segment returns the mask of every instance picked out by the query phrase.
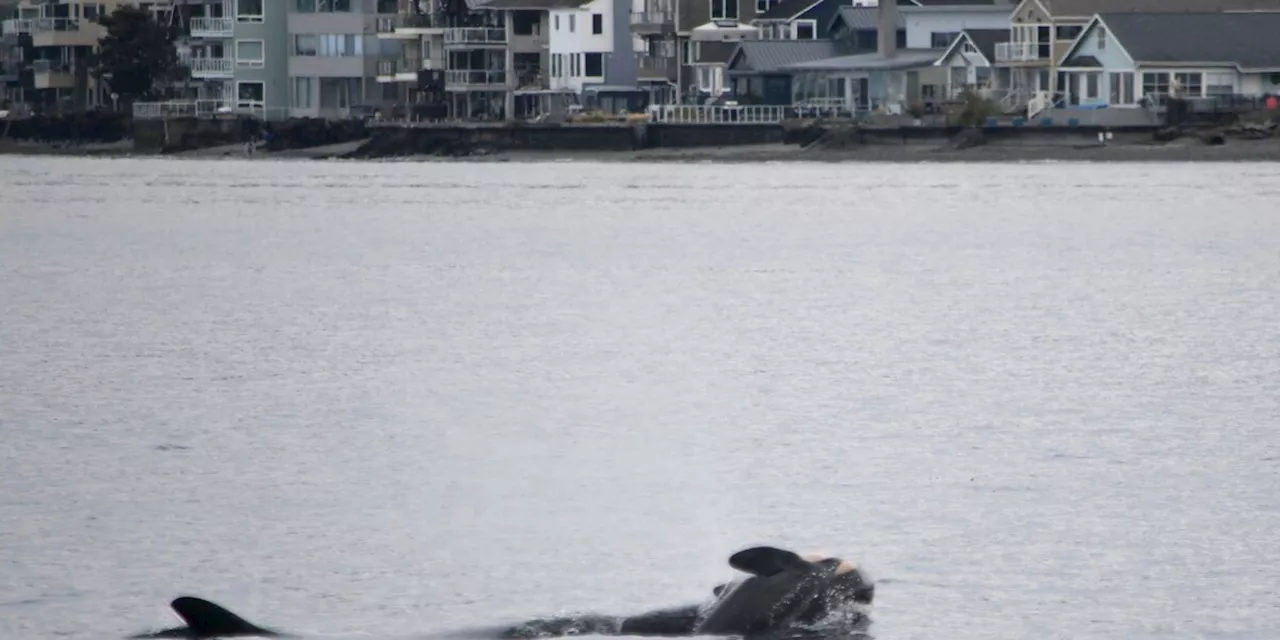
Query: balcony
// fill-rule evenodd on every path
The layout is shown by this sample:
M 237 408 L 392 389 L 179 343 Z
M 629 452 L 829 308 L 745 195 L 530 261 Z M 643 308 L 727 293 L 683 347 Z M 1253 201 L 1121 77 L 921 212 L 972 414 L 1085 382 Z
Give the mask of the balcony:
M 446 70 L 445 75 L 445 85 L 447 90 L 500 90 L 506 88 L 507 74 L 505 70 L 490 71 L 480 70 Z
M 192 78 L 207 79 L 230 78 L 234 77 L 234 64 L 231 58 L 191 58 L 184 61 L 190 70 Z
M 65 18 L 34 18 L 30 19 L 6 19 L 0 27 L 4 35 L 31 34 L 33 46 L 92 46 L 97 44 L 102 29 L 96 22 Z
M 444 20 L 442 16 L 436 16 L 421 14 L 402 14 L 392 17 L 379 17 L 376 22 L 377 36 L 382 39 L 411 39 L 424 35 L 440 33 L 444 30 Z
M 229 38 L 233 36 L 235 22 L 233 18 L 220 17 L 195 17 L 190 20 L 189 30 L 192 38 Z
M 502 28 L 452 28 L 444 30 L 444 46 L 449 47 L 488 46 L 505 46 L 507 42 L 506 30 Z
M 658 8 L 639 12 L 632 12 L 630 18 L 631 32 L 640 35 L 659 35 L 675 33 L 675 19 L 674 12 L 667 8 Z
M 1007 42 L 1007 43 L 996 43 L 996 62 L 1000 63 L 1015 62 L 1028 62 L 1041 60 L 1039 53 L 1040 46 L 1036 42 Z
M 59 60 L 38 59 L 31 62 L 34 89 L 48 89 L 52 88 L 65 89 L 75 88 L 74 71 L 70 63 Z
M 381 83 L 400 82 L 413 82 L 417 80 L 419 70 L 438 69 L 442 66 L 439 60 L 427 59 L 384 59 L 377 61 L 377 81 Z
M 29 34 L 32 32 L 35 20 L 31 19 L 8 19 L 0 23 L 0 35 L 8 36 L 22 34 Z
M 665 56 L 636 54 L 638 78 L 645 79 L 667 79 L 674 80 L 676 73 L 676 60 L 674 56 Z

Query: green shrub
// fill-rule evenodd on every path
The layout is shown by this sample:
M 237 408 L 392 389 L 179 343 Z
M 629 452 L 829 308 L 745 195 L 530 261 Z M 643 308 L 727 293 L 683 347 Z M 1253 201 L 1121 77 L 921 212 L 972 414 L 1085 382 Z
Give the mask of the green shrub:
M 966 126 L 983 126 L 988 118 L 1000 115 L 1001 111 L 996 103 L 983 97 L 970 89 L 966 89 L 960 94 L 961 106 L 956 116 L 957 125 Z

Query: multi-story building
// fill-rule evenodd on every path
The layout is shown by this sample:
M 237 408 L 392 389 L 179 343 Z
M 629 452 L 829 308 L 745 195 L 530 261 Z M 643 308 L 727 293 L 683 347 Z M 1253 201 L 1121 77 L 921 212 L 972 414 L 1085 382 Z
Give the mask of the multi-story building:
M 276 119 L 287 116 L 288 86 L 287 10 L 292 1 L 276 0 L 174 0 L 183 19 L 185 39 L 179 44 L 179 55 L 190 71 L 190 80 L 186 84 L 186 96 L 202 103 Z
M 407 102 L 436 110 L 431 117 L 482 120 L 532 119 L 562 115 L 570 104 L 583 102 L 610 110 L 641 106 L 636 95 L 636 54 L 628 23 L 631 0 L 493 0 L 469 3 L 462 0 L 401 0 L 401 16 L 381 23 L 379 38 L 400 43 L 401 50 L 380 62 L 379 82 L 408 86 Z
M 398 9 L 396 0 L 288 0 L 290 5 L 288 19 L 288 69 L 292 116 L 338 118 L 362 115 L 370 110 L 400 101 L 401 87 L 397 84 L 381 84 L 377 81 L 379 62 L 386 44 L 377 37 L 379 21 L 395 18 Z
M 10 16 L 1 23 L 4 70 L 6 100 L 36 106 L 43 109 L 61 109 L 74 110 L 112 104 L 108 83 L 94 79 L 90 73 L 89 61 L 105 31 L 97 21 L 100 16 L 115 9 L 128 0 L 100 0 L 91 4 L 70 0 L 21 0 L 12 8 Z
M 660 80 L 669 90 L 654 89 L 656 102 L 686 101 L 699 94 L 699 81 L 695 66 L 704 57 L 722 64 L 722 47 L 708 47 L 706 57 L 700 52 L 701 42 L 731 42 L 760 37 L 759 29 L 748 26 L 757 16 L 769 10 L 782 0 L 633 0 L 631 22 L 632 32 L 643 40 L 640 46 L 645 61 L 641 66 L 641 80 Z

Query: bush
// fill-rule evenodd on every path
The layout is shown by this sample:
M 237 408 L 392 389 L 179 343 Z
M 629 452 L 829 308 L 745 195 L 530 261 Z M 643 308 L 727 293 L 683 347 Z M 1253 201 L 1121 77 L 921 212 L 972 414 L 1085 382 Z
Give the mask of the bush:
M 1000 115 L 1001 111 L 996 103 L 983 97 L 976 92 L 967 89 L 960 95 L 961 107 L 956 117 L 958 125 L 975 127 L 984 125 L 988 118 Z

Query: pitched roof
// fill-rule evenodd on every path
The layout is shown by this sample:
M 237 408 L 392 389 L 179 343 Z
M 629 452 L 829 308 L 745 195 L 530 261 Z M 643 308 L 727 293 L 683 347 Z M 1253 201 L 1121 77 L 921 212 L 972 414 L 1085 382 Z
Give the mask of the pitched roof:
M 995 51 L 997 43 L 1004 43 L 1010 41 L 1010 29 L 963 29 L 964 33 L 984 57 L 992 64 L 996 63 Z
M 1128 13 L 1133 12 L 1156 13 L 1211 12 L 1249 10 L 1265 10 L 1280 11 L 1280 1 L 1276 0 L 1039 0 L 1054 17 L 1072 17 L 1089 18 L 1098 13 Z
M 852 30 L 878 30 L 879 11 L 878 7 L 862 7 L 842 6 L 836 15 L 843 20 L 847 27 Z M 895 27 L 899 29 L 905 28 L 905 21 L 901 12 L 895 12 Z M 827 24 L 830 29 L 831 23 Z M 831 18 L 834 22 L 835 16 Z
M 1136 63 L 1216 63 L 1237 65 L 1243 69 L 1280 69 L 1280 12 L 1243 13 L 1216 12 L 1212 13 L 1107 13 L 1098 15 L 1116 40 Z
M 922 67 L 932 65 L 943 53 L 944 49 L 898 49 L 895 55 L 887 58 L 877 53 L 868 53 L 838 56 L 811 61 L 794 63 L 786 67 L 784 71 L 833 71 L 856 70 L 890 70 Z
M 794 19 L 814 5 L 823 2 L 832 0 L 783 0 L 763 13 L 756 16 L 755 20 L 789 20 Z M 851 3 L 851 0 L 843 0 L 847 3 Z
M 827 40 L 749 40 L 740 42 L 729 63 L 729 69 L 733 71 L 750 71 L 767 73 L 776 72 L 785 66 L 840 56 L 843 51 L 838 43 Z

